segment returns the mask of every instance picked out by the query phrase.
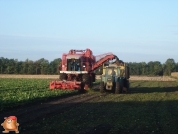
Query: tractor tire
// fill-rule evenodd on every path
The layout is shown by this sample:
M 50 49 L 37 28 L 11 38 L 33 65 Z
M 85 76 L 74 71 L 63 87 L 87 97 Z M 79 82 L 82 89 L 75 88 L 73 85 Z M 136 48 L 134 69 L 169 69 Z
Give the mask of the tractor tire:
M 61 73 L 59 79 L 62 80 L 67 80 L 67 74 L 63 73 Z
M 104 82 L 102 80 L 100 83 L 100 92 L 103 93 L 104 93 L 105 89 L 104 86 Z
M 129 81 L 127 79 L 127 86 L 126 84 L 127 92 L 129 91 L 129 86 L 130 88 L 129 84 Z
M 125 72 L 126 73 L 125 76 L 128 80 L 130 78 L 130 74 L 129 70 L 130 70 L 128 66 L 127 65 Z
M 120 92 L 120 83 L 118 82 L 116 82 L 115 93 L 115 94 L 119 94 Z

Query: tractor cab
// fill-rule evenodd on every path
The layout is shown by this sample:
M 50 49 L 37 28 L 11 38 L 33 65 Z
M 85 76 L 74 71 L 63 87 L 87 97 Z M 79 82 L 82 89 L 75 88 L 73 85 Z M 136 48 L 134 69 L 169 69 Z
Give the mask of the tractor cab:
M 103 73 L 101 77 L 101 80 L 104 81 L 105 85 L 105 88 L 108 90 L 113 90 L 115 84 L 114 84 L 118 79 L 118 78 L 120 75 L 120 68 L 119 67 L 111 66 L 107 66 L 103 67 Z
M 126 93 L 129 87 L 129 82 L 128 77 L 129 79 L 129 73 L 128 66 L 125 64 L 121 65 L 116 63 L 112 64 L 113 63 L 109 64 L 111 63 L 107 64 L 104 64 L 103 67 L 103 74 L 101 75 L 100 92 L 105 92 L 103 91 L 108 90 L 115 91 L 115 93 L 120 93 L 124 91 L 126 91 Z

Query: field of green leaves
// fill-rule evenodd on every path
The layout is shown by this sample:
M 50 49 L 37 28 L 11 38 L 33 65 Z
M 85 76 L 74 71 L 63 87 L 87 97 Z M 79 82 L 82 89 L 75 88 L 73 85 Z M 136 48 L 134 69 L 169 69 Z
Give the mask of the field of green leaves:
M 52 116 L 41 119 L 28 126 L 24 126 L 24 133 L 38 133 L 42 132 L 48 134 L 46 133 L 51 133 L 60 134 L 58 133 L 66 134 L 70 133 L 83 134 L 127 134 L 125 133 L 134 134 L 177 134 L 178 132 L 178 96 L 178 83 L 174 81 L 174 82 L 147 81 L 146 81 L 131 81 L 131 86 L 130 90 L 128 94 L 115 94 L 109 93 L 108 95 L 98 98 L 86 103 L 84 103 L 79 106 L 69 109 L 62 113 L 56 114 Z M 23 128 L 21 131 L 23 132 Z
M 38 101 L 38 102 L 41 101 L 47 100 L 51 98 L 62 96 L 75 94 L 77 92 L 75 91 L 66 91 L 58 90 L 50 91 L 49 88 L 49 84 L 50 80 L 48 79 L 21 79 L 5 78 L 1 78 L 0 81 L 0 111 L 4 110 L 18 106 L 29 104 Z
M 149 134 L 153 133 L 158 134 L 168 134 L 178 134 L 178 81 L 131 81 L 129 93 L 125 94 L 117 94 L 109 93 L 105 96 L 101 96 L 95 99 L 88 101 L 77 106 L 67 109 L 63 112 L 59 112 L 58 114 L 51 115 L 47 117 L 38 119 L 35 122 L 24 125 L 20 125 L 19 129 L 20 133 L 42 133 L 66 134 L 70 133 L 83 134 L 119 134 L 117 133 L 123 134 L 127 133 L 136 134 Z M 51 98 L 73 95 L 77 93 L 77 91 L 71 91 L 57 90 L 49 91 L 49 84 L 50 80 L 46 79 L 20 79 L 0 78 L 0 112 L 15 106 L 22 106 L 31 103 L 35 103 L 41 101 L 48 100 Z M 100 94 L 98 89 L 94 91 L 88 93 L 95 94 Z M 60 103 L 58 106 L 60 107 Z

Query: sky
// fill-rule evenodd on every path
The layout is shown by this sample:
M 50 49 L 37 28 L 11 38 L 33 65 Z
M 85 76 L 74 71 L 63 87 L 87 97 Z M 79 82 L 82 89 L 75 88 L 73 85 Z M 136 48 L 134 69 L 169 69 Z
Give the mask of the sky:
M 121 60 L 125 62 L 142 62 L 159 61 L 164 64 L 168 58 L 171 58 L 178 62 L 178 0 L 23 0 L 0 0 L 0 57 L 12 59 L 17 59 L 20 61 L 24 61 L 27 59 L 35 61 L 44 58 L 50 61 L 52 61 L 57 58 L 62 58 L 62 53 L 68 53 L 70 49 L 83 50 L 90 48 L 95 56 L 111 52 L 116 55 Z

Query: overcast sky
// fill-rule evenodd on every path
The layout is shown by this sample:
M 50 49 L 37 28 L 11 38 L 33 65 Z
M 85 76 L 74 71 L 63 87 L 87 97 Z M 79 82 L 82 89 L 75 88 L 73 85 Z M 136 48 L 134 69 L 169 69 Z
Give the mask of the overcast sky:
M 25 61 L 27 58 L 34 61 L 39 59 L 44 58 L 50 61 L 62 57 L 62 53 L 66 53 L 71 49 L 84 49 L 89 48 L 93 51 L 94 55 L 99 55 L 105 53 L 111 52 L 118 56 L 122 60 L 126 62 L 159 61 L 163 64 L 168 58 L 172 58 L 178 63 L 178 0 L 23 0 L 0 0 L 0 57 L 17 59 L 19 60 Z

